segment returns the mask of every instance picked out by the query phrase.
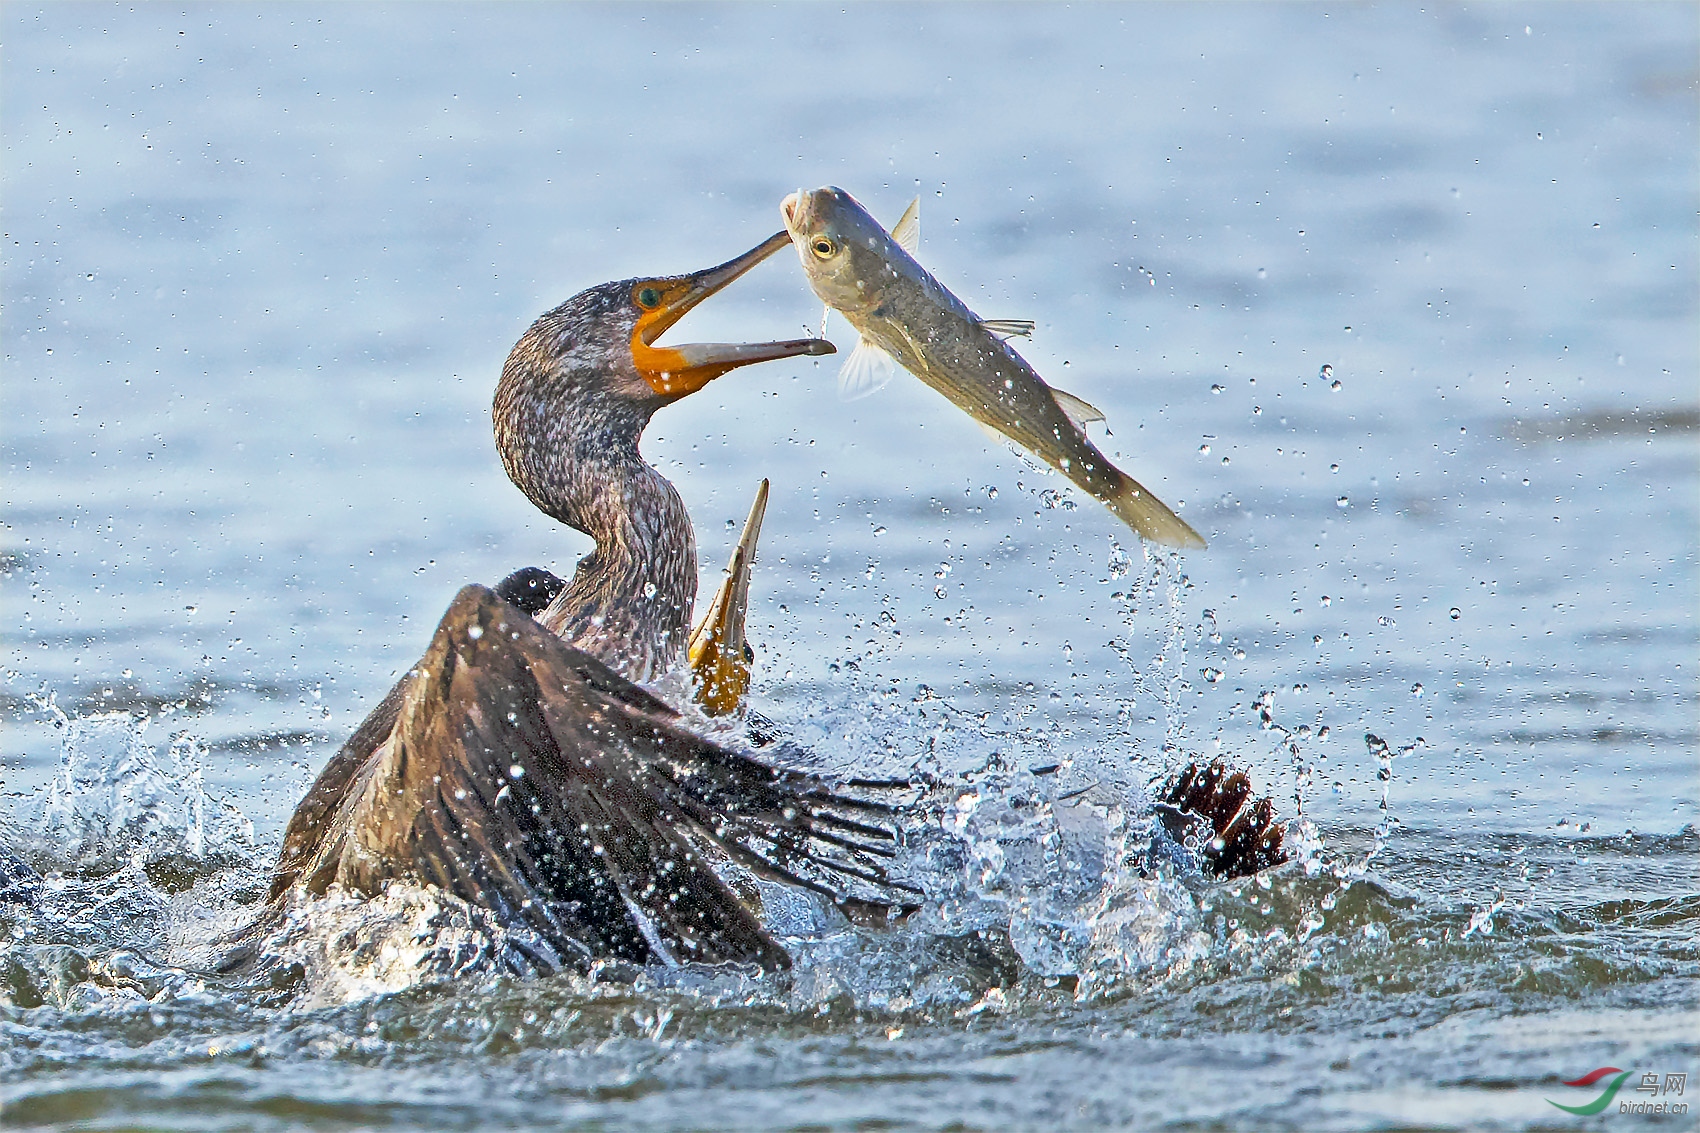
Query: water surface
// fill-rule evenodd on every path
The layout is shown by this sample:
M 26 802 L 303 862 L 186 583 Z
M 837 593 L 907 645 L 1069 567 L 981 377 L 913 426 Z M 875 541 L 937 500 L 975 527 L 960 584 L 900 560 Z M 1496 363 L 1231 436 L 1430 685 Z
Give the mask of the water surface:
M 749 1126 L 1591 1127 L 1563 1082 L 1602 1065 L 1662 1074 L 1696 1068 L 1697 782 L 1696 487 L 1696 28 L 1690 6 L 1302 7 L 437 7 L 9 7 L 4 32 L 4 730 L 2 824 L 50 875 L 52 916 L 0 918 L 0 1114 L 16 1126 L 320 1127 Z M 596 281 L 715 264 L 774 232 L 784 192 L 839 183 L 888 220 L 922 196 L 922 260 L 981 314 L 1038 321 L 1025 354 L 1046 377 L 1106 410 L 1110 451 L 1211 541 L 1205 553 L 1146 555 L 1102 509 L 998 447 L 918 381 L 840 404 L 830 358 L 745 369 L 656 418 L 645 447 L 691 507 L 711 584 L 759 478 L 775 483 L 756 580 L 757 700 L 835 766 L 930 766 L 973 797 L 955 834 L 982 855 L 956 879 L 963 901 L 888 939 L 798 918 L 791 978 L 682 972 L 421 981 L 408 956 L 330 947 L 313 986 L 263 997 L 200 980 L 171 961 L 208 919 L 240 914 L 305 783 L 421 649 L 453 592 L 531 562 L 567 571 L 589 543 L 536 514 L 500 472 L 487 405 L 503 357 L 531 318 Z M 1078 815 L 1022 769 L 1049 764 L 1117 799 L 1185 758 L 1221 754 L 1244 765 L 1322 840 L 1264 887 L 1145 883 L 1104 866 L 1121 818 Z M 686 320 L 692 339 L 790 337 L 821 318 L 795 265 L 779 257 Z M 127 760 L 149 790 L 71 807 L 74 822 L 134 803 L 141 831 L 98 852 L 39 835 L 66 761 L 98 778 Z

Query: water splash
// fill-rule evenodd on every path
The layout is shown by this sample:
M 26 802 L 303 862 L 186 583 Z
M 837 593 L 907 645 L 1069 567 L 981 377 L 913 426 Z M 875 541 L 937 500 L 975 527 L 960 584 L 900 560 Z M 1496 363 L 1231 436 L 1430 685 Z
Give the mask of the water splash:
M 51 865 L 106 869 L 131 858 L 149 862 L 171 857 L 204 859 L 219 853 L 251 851 L 254 837 L 253 823 L 237 808 L 207 793 L 204 782 L 205 745 L 191 732 L 183 729 L 169 739 L 162 757 L 147 739 L 154 717 L 121 711 L 69 717 L 49 698 L 39 703 L 60 732 L 61 768 L 49 785 L 33 840 Z
M 1184 748 L 1187 696 L 1192 687 L 1185 674 L 1187 649 L 1186 598 L 1193 585 L 1180 567 L 1180 555 L 1172 550 L 1155 550 L 1149 542 L 1140 544 L 1144 571 L 1134 578 L 1127 591 L 1117 593 L 1125 602 L 1121 618 L 1127 634 L 1110 644 L 1130 669 L 1135 697 L 1122 710 L 1124 720 L 1132 715 L 1132 706 L 1141 699 L 1153 702 L 1162 710 L 1163 738 L 1161 746 L 1165 763 L 1177 763 Z M 1160 615 L 1157 643 L 1148 661 L 1137 657 L 1130 642 L 1144 632 L 1141 615 L 1155 605 Z M 1112 573 L 1120 547 L 1113 544 Z
M 863 929 L 809 894 L 749 877 L 741 880 L 795 961 L 790 974 L 705 970 L 689 965 L 626 970 L 598 964 L 591 976 L 477 908 L 426 888 L 393 885 L 371 898 L 336 892 L 264 914 L 250 825 L 204 792 L 204 749 L 186 732 L 158 750 L 148 742 L 149 719 L 116 713 L 61 719 L 64 766 L 43 804 L 54 860 L 107 862 L 114 868 L 93 878 L 60 878 L 0 952 L 22 964 L 20 999 L 83 1004 L 196 994 L 198 971 L 217 967 L 219 944 L 258 913 L 261 965 L 232 977 L 268 1004 L 318 1008 L 452 982 L 463 995 L 514 975 L 617 982 L 810 1012 L 842 999 L 880 1010 L 944 1012 L 954 1018 L 1016 1010 L 1033 993 L 1093 999 L 1178 978 L 1226 955 L 1263 955 L 1262 936 L 1217 932 L 1194 847 L 1172 842 L 1154 819 L 1142 774 L 1125 752 L 1095 751 L 1011 711 L 999 726 L 988 712 L 965 712 L 927 689 L 902 699 L 884 688 L 815 705 L 797 736 L 844 771 L 879 767 L 914 774 L 920 801 L 902 825 L 898 874 L 928 890 L 924 908 L 893 930 Z M 153 863 L 172 856 L 206 861 L 183 876 L 161 874 Z M 1184 580 L 1145 590 L 1176 611 Z M 1170 617 L 1165 640 L 1187 637 Z

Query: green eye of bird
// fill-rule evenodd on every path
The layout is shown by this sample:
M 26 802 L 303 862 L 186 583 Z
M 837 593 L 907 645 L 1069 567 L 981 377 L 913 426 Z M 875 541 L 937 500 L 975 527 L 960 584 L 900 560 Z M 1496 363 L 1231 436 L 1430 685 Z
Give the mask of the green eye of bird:
M 660 291 L 652 287 L 645 287 L 637 293 L 637 301 L 643 308 L 654 308 L 659 304 L 661 297 Z

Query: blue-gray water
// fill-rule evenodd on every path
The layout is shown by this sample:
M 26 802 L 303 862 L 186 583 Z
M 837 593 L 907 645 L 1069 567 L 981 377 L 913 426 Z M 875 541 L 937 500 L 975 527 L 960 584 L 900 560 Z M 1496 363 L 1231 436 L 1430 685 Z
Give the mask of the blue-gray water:
M 1659 1075 L 1700 1070 L 1699 637 L 1696 632 L 1699 25 L 1693 5 L 1356 7 L 88 6 L 7 4 L 0 55 L 4 222 L 3 835 L 50 873 L 49 917 L 0 913 L 0 1122 L 69 1128 L 1004 1127 L 1591 1128 L 1658 1117 L 1566 1114 L 1595 1093 L 1561 1084 L 1603 1065 Z M 843 405 L 830 358 L 738 370 L 655 420 L 645 450 L 688 501 L 711 583 L 759 478 L 775 483 L 756 579 L 757 700 L 838 766 L 935 758 L 959 772 L 1000 751 L 1017 771 L 974 778 L 955 833 L 998 859 L 969 880 L 977 938 L 939 911 L 888 939 L 799 929 L 792 977 L 650 972 L 634 983 L 411 978 L 406 959 L 340 945 L 304 993 L 241 996 L 171 965 L 202 924 L 243 909 L 306 782 L 422 646 L 454 591 L 533 562 L 568 571 L 588 542 L 537 515 L 503 476 L 489 436 L 488 397 L 510 344 L 538 313 L 597 281 L 715 264 L 774 232 L 784 192 L 839 183 L 888 221 L 921 195 L 924 263 L 983 315 L 1036 319 L 1028 360 L 1109 415 L 1109 450 L 1210 540 L 1208 551 L 1149 558 L 1102 508 L 1025 465 L 913 379 Z M 1221 753 L 1250 768 L 1292 814 L 1296 794 L 1322 841 L 1307 864 L 1228 889 L 1108 881 L 1059 949 L 1046 870 L 1082 845 L 1060 805 L 1033 828 L 1005 829 L 1026 760 L 1124 791 L 1185 757 Z M 46 838 L 62 766 L 110 770 L 128 756 L 157 763 L 149 822 L 184 840 L 156 858 L 141 840 L 102 856 Z M 680 339 L 790 338 L 821 317 L 794 262 L 783 254 L 689 318 Z M 1384 791 L 1366 732 L 1400 748 Z

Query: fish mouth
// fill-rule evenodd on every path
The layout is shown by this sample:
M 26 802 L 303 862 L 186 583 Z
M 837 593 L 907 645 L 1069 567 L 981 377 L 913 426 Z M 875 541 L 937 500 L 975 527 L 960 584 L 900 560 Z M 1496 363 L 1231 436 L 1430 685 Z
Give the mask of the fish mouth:
M 801 216 L 804 191 L 800 188 L 795 192 L 787 195 L 781 202 L 781 213 L 785 223 L 786 233 L 793 238 L 801 234 Z
M 640 281 L 634 288 L 634 300 L 643 309 L 647 291 L 660 297 L 643 311 L 634 328 L 631 344 L 633 359 L 640 374 L 656 393 L 671 400 L 685 396 L 732 369 L 759 362 L 797 356 L 819 356 L 836 352 L 832 343 L 810 338 L 757 343 L 701 343 L 655 346 L 655 340 L 696 307 L 790 243 L 790 235 L 781 231 L 741 256 L 702 271 L 666 280 Z
M 808 237 L 820 224 L 820 209 L 823 199 L 830 201 L 835 194 L 843 194 L 842 190 L 828 185 L 814 190 L 799 189 L 783 198 L 780 209 L 787 233 L 799 247 L 805 244 Z

